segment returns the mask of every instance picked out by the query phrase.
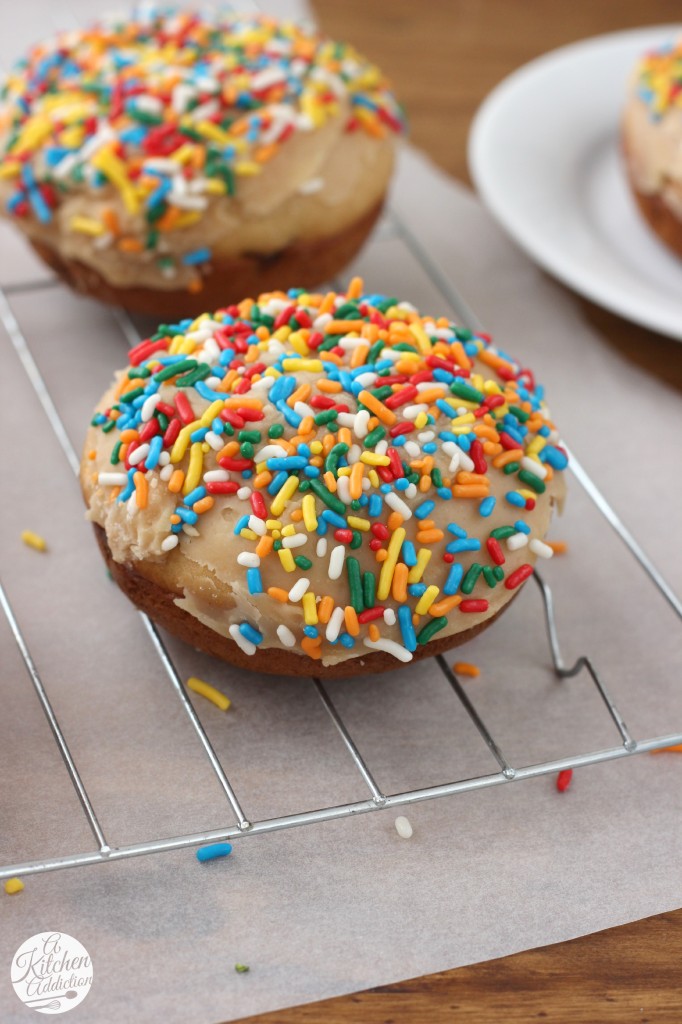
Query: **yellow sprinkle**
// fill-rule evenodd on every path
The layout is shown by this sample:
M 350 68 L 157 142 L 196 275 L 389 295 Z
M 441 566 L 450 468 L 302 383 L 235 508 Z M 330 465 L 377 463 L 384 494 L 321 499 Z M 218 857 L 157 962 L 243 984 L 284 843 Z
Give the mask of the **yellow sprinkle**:
M 318 617 L 315 596 L 312 592 L 308 591 L 303 596 L 301 601 L 306 625 L 316 625 L 318 622 Z
M 428 421 L 428 417 L 426 413 L 422 411 L 416 417 L 414 421 L 416 428 L 420 429 L 426 425 Z
M 313 441 L 310 445 L 310 450 L 313 455 L 318 455 L 323 451 L 323 447 L 321 441 Z
M 183 494 L 187 495 L 198 486 L 201 480 L 203 465 L 203 450 L 201 442 L 196 442 L 191 445 L 189 464 L 183 488 Z
M 253 541 L 258 541 L 260 536 L 250 529 L 244 527 L 240 532 L 239 536 L 244 539 L 247 539 Z
M 486 395 L 496 394 L 502 394 L 503 390 L 498 383 L 490 379 L 485 381 L 482 389 Z
M 537 500 L 537 494 L 531 490 L 523 488 L 525 489 L 517 489 L 517 493 L 518 493 L 527 500 L 529 499 L 533 500 Z
M 393 574 L 400 550 L 406 535 L 405 529 L 400 527 L 394 531 L 389 542 L 387 552 L 387 556 L 382 565 L 377 590 L 377 598 L 384 601 L 388 596 L 390 592 Z
M 21 540 L 28 546 L 33 548 L 38 551 L 45 552 L 47 549 L 47 543 L 43 537 L 33 531 L 25 530 L 21 534 Z
M 206 698 L 223 711 L 226 711 L 231 705 L 231 701 L 222 693 L 210 684 L 196 677 L 190 677 L 187 681 L 186 685 L 192 691 Z
M 383 455 L 379 455 L 372 452 L 364 451 L 360 456 L 360 462 L 374 466 L 384 466 L 390 464 L 390 457 Z
M 175 464 L 181 461 L 187 450 L 191 434 L 196 428 L 194 423 L 185 426 L 181 429 L 171 450 L 170 457 L 170 462 Z
M 282 367 L 285 373 L 298 371 L 303 372 L 312 372 L 319 373 L 323 371 L 323 363 L 319 360 L 309 359 L 286 358 L 282 360 Z
M 21 164 L 17 162 L 18 163 L 7 163 L 0 167 L 0 179 L 5 179 L 15 177 L 19 175 L 21 168 Z
M 373 487 L 378 488 L 380 487 L 380 482 L 378 474 L 375 469 L 371 469 L 368 473 L 369 479 Z
M 422 353 L 430 356 L 432 348 L 430 340 L 428 336 L 421 325 L 413 321 L 409 326 L 410 331 L 416 340 Z
M 427 548 L 421 548 L 417 554 L 417 564 L 411 568 L 408 577 L 408 584 L 418 583 L 421 579 L 426 568 L 432 556 L 432 550 Z
M 466 413 L 456 417 L 452 421 L 452 426 L 454 427 L 461 426 L 475 422 L 475 417 L 473 413 Z
M 439 593 L 439 589 L 436 585 L 431 585 L 426 590 L 418 602 L 415 608 L 416 614 L 420 615 L 426 613 L 435 600 Z
M 82 216 L 73 216 L 69 223 L 70 230 L 92 236 L 98 236 L 105 233 L 105 227 L 101 222 L 93 218 Z
M 257 163 L 250 161 L 237 161 L 234 166 L 235 172 L 236 174 L 244 176 L 252 176 L 260 173 L 262 168 Z
M 215 418 L 220 414 L 224 407 L 225 403 L 225 399 L 217 399 L 208 407 L 199 420 L 200 427 L 210 426 Z
M 266 527 L 268 531 L 279 530 L 281 529 L 282 525 L 281 521 L 278 519 L 268 519 L 265 523 Z
M 194 126 L 188 121 L 189 127 L 195 127 L 198 132 L 205 138 L 209 139 L 218 143 L 223 146 L 228 146 L 232 140 L 229 135 L 212 122 L 208 121 L 203 121 Z
M 356 529 L 365 532 L 369 531 L 371 525 L 369 521 L 356 516 L 348 516 L 347 521 L 348 524 L 352 529 Z
M 284 483 L 271 503 L 271 514 L 278 515 L 283 512 L 287 502 L 297 490 L 299 485 L 299 481 L 298 477 L 292 475 Z
M 5 892 L 10 895 L 16 894 L 24 890 L 24 883 L 17 877 L 13 877 L 6 880 L 4 886 Z
M 316 512 L 315 497 L 309 493 L 304 496 L 302 503 L 302 508 L 304 524 L 309 533 L 317 529 L 318 523 Z
M 296 567 L 291 549 L 281 548 L 278 552 L 279 558 L 282 566 L 286 572 L 295 572 Z
M 282 536 L 287 537 L 295 535 L 296 531 L 294 524 L 288 524 L 282 528 L 281 532 Z
M 526 454 L 533 455 L 537 455 L 545 446 L 547 442 L 545 438 L 540 436 L 537 436 L 529 443 L 526 449 Z

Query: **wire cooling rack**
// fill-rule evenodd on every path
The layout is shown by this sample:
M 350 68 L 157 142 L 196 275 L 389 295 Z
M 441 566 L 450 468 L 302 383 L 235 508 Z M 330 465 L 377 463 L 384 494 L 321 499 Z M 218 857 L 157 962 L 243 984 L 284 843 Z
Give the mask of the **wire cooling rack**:
M 94 839 L 97 848 L 67 855 L 0 867 L 0 878 L 100 863 L 266 833 L 410 804 L 595 764 L 682 743 L 682 732 L 638 740 L 630 732 L 593 659 L 583 655 L 570 665 L 562 657 L 551 591 L 538 572 L 534 574 L 538 598 L 544 612 L 549 650 L 557 681 L 584 673 L 590 678 L 619 737 L 617 746 L 521 766 L 512 764 L 443 655 L 434 659 L 497 763 L 496 772 L 427 787 L 384 794 L 325 686 L 315 677 L 311 682 L 369 793 L 367 799 L 251 821 L 193 705 L 161 634 L 148 616 L 140 613 L 148 638 L 160 660 L 174 694 L 191 725 L 197 744 L 207 759 L 234 817 L 234 825 L 125 845 L 112 845 L 98 816 L 6 592 L 0 582 L 0 602 Z M 0 318 L 73 472 L 78 473 L 80 461 L 11 304 L 11 296 L 61 286 L 56 280 L 28 281 L 0 289 Z M 472 329 L 480 329 L 475 316 L 399 214 L 391 209 L 378 229 L 381 238 L 392 238 L 404 245 L 460 320 Z M 632 571 L 644 571 L 682 620 L 682 604 L 577 460 L 572 454 L 570 464 L 574 477 L 635 558 Z M 127 345 L 137 344 L 141 337 L 131 317 L 116 309 L 111 314 L 115 319 Z

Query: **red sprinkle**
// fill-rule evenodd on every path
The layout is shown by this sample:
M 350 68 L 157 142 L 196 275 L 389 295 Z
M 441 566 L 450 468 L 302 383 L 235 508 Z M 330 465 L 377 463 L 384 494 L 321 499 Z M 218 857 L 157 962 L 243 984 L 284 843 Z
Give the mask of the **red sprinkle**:
M 508 576 L 505 581 L 505 587 L 510 590 L 517 587 L 532 575 L 533 571 L 532 565 L 525 563 Z
M 559 772 L 556 782 L 556 787 L 559 792 L 565 792 L 569 787 L 571 783 L 573 775 L 573 769 L 566 769 Z
M 471 445 L 469 454 L 474 464 L 475 472 L 479 474 L 486 474 L 488 467 L 483 452 L 483 447 L 481 441 L 477 439 Z
M 196 417 L 187 398 L 183 391 L 177 391 L 175 398 L 175 404 L 183 424 L 187 425 L 195 421 Z
M 181 422 L 177 417 L 173 417 L 170 421 L 164 435 L 163 441 L 166 448 L 170 447 L 173 445 L 179 434 L 182 426 Z
M 365 610 L 358 614 L 358 623 L 366 623 L 381 618 L 384 612 L 384 606 L 377 606 Z
M 460 612 L 467 613 L 473 613 L 484 612 L 488 610 L 489 604 L 486 599 L 466 599 L 461 602 L 458 607 Z
M 339 528 L 335 530 L 334 535 L 335 539 L 342 543 L 347 544 L 351 542 L 353 538 L 352 530 L 343 528 Z
M 239 484 L 233 481 L 215 481 L 206 484 L 207 492 L 213 494 L 224 494 L 228 495 L 235 494 L 239 489 Z
M 226 456 L 217 460 L 221 467 L 228 470 L 239 471 L 251 468 L 253 463 L 250 459 L 231 457 Z
M 505 563 L 505 557 L 499 542 L 496 538 L 491 537 L 487 540 L 486 544 L 488 552 L 496 565 L 501 565 Z
M 250 501 L 253 512 L 255 516 L 263 520 L 267 519 L 267 508 L 262 494 L 258 491 L 253 491 L 250 496 Z

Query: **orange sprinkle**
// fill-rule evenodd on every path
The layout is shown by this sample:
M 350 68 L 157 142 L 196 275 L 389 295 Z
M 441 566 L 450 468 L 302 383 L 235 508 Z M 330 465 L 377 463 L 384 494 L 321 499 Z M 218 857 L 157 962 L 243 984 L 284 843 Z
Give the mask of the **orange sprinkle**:
M 568 543 L 561 541 L 546 541 L 547 545 L 551 547 L 555 554 L 563 554 L 567 552 L 568 548 Z
M 456 662 L 453 666 L 453 671 L 457 674 L 472 677 L 476 677 L 480 676 L 480 669 L 475 664 L 464 662 Z
M 290 517 L 293 522 L 300 522 L 303 518 L 303 514 L 301 509 L 293 509 L 290 513 Z
M 91 449 L 88 453 L 87 455 L 88 459 L 93 460 L 95 459 L 97 454 L 95 450 Z
M 346 290 L 346 299 L 351 300 L 356 299 L 361 297 L 364 285 L 362 277 L 356 276 L 351 279 Z
M 185 477 L 184 471 L 180 469 L 175 469 L 168 482 L 168 490 L 174 493 L 178 493 L 182 488 Z
M 419 403 L 430 404 L 434 402 L 438 399 L 444 398 L 446 394 L 445 388 L 438 387 L 423 390 L 419 393 L 418 398 Z
M 364 469 L 364 464 L 361 462 L 357 462 L 352 466 L 349 481 L 349 487 L 351 499 L 358 500 L 362 495 L 362 484 Z
M 267 487 L 272 480 L 272 475 L 269 471 L 265 470 L 260 473 L 254 478 L 253 482 L 255 488 L 260 489 Z
M 327 624 L 329 621 L 334 608 L 334 599 L 330 596 L 326 594 L 321 600 L 317 610 L 318 619 L 320 623 Z
M 353 352 L 350 362 L 350 368 L 354 369 L 364 365 L 370 347 L 366 344 L 362 344 L 357 346 Z
M 485 454 L 491 457 L 497 456 L 499 454 L 504 451 L 502 444 L 488 440 L 483 442 L 483 450 Z
M 392 596 L 398 602 L 403 603 L 407 601 L 407 580 L 409 571 L 408 567 L 405 563 L 399 562 L 396 565 L 392 581 Z
M 358 396 L 358 401 L 377 416 L 381 421 L 389 426 L 395 424 L 397 418 L 395 413 L 389 409 L 373 395 L 368 390 L 362 390 Z
M 110 207 L 106 207 L 101 212 L 101 219 L 107 231 L 114 235 L 118 235 L 120 230 L 118 217 L 115 210 Z
M 130 253 L 137 253 L 143 251 L 144 246 L 142 242 L 136 238 L 130 236 L 126 236 L 119 239 L 117 246 L 120 251 Z
M 326 334 L 337 335 L 344 335 L 355 331 L 359 333 L 364 325 L 364 320 L 331 320 L 324 329 Z M 328 353 L 324 353 L 326 358 Z
M 305 635 L 301 641 L 301 648 L 314 660 L 320 660 L 322 656 L 321 653 L 321 638 L 314 639 Z
M 360 631 L 360 627 L 355 609 L 350 605 L 345 607 L 344 614 L 345 623 L 347 632 L 352 636 L 358 636 Z
M 438 602 L 432 604 L 429 609 L 429 614 L 434 617 L 438 617 L 447 614 L 461 603 L 462 597 L 459 595 L 451 595 Z
M 479 423 L 474 426 L 473 432 L 480 438 L 485 438 L 497 442 L 499 441 L 499 434 L 496 429 L 483 423 Z
M 381 634 L 377 625 L 376 622 L 370 622 L 368 631 L 370 639 L 375 642 L 380 639 Z
M 303 418 L 298 428 L 299 435 L 304 436 L 314 432 L 315 425 L 313 416 L 308 415 Z
M 274 542 L 273 538 L 269 535 L 263 535 L 259 540 L 256 547 L 255 552 L 262 560 L 271 552 Z
M 464 471 L 459 471 L 456 476 L 456 482 L 459 484 L 480 484 L 489 486 L 490 482 L 487 475 Z
M 458 339 L 450 344 L 450 352 L 456 363 L 461 367 L 467 369 L 472 369 L 472 362 L 466 353 L 462 344 Z
M 388 530 L 392 533 L 401 526 L 404 520 L 398 511 L 393 511 L 389 516 L 387 522 L 387 526 Z
M 438 529 L 431 529 L 417 532 L 416 537 L 418 542 L 426 544 L 436 543 L 444 538 L 444 534 L 442 530 Z
M 293 409 L 297 401 L 306 402 L 308 399 L 312 391 L 312 386 L 308 383 L 303 383 L 294 391 L 287 401 L 287 404 Z
M 337 483 L 336 478 L 331 471 L 327 471 L 323 476 L 324 482 L 330 492 L 335 493 L 337 490 Z
M 318 390 L 324 393 L 338 393 L 342 391 L 342 386 L 340 382 L 331 380 L 321 379 L 316 382 L 316 386 Z
M 430 489 L 432 481 L 429 475 L 424 474 L 420 479 L 418 487 L 419 491 L 424 493 Z
M 214 498 L 210 495 L 206 495 L 206 496 L 193 504 L 192 510 L 199 514 L 203 514 L 212 508 L 214 504 Z
M 651 754 L 674 753 L 682 753 L 682 744 L 679 744 L 649 751 Z
M 453 498 L 465 498 L 469 499 L 478 498 L 483 498 L 489 496 L 489 487 L 481 485 L 459 485 L 455 484 L 452 488 Z
M 333 292 L 328 292 L 322 301 L 319 308 L 319 314 L 329 313 L 333 312 L 335 306 L 336 294 Z M 341 387 L 339 383 L 339 391 Z
M 281 603 L 288 603 L 288 591 L 275 587 L 268 587 L 267 591 L 268 595 Z
M 147 507 L 148 501 L 148 483 L 145 474 L 139 471 L 135 473 L 133 478 L 135 487 L 136 497 L 136 503 L 138 508 L 143 509 Z
M 387 549 L 381 548 L 376 551 L 375 558 L 376 562 L 383 563 L 387 559 L 388 554 Z
M 170 521 L 171 525 L 176 525 L 178 524 L 182 521 L 177 513 L 173 513 L 170 517 Z
M 492 464 L 496 468 L 501 468 L 511 462 L 520 460 L 523 455 L 523 451 L 520 449 L 513 449 L 511 450 L 507 450 L 494 458 Z

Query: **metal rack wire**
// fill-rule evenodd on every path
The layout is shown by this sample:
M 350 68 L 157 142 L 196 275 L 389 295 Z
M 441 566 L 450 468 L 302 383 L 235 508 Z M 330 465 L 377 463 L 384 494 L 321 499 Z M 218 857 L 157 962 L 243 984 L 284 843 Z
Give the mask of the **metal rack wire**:
M 534 576 L 545 617 L 548 643 L 554 671 L 559 681 L 585 672 L 592 681 L 621 740 L 613 747 L 518 767 L 512 765 L 444 657 L 439 655 L 434 659 L 498 765 L 498 771 L 423 788 L 384 794 L 320 678 L 312 678 L 312 684 L 370 794 L 367 799 L 254 821 L 250 821 L 186 691 L 182 679 L 156 626 L 144 613 L 140 613 L 146 631 L 198 743 L 220 785 L 235 822 L 224 827 L 127 845 L 111 845 L 98 817 L 6 593 L 0 581 L 0 603 L 96 843 L 95 850 L 0 867 L 0 878 L 38 873 L 201 845 L 221 840 L 229 840 L 391 808 L 595 764 L 682 743 L 682 732 L 637 741 L 628 729 L 592 658 L 583 655 L 567 666 L 561 653 L 551 591 L 537 571 Z M 72 470 L 77 474 L 80 462 L 9 300 L 9 296 L 61 285 L 48 280 L 23 282 L 0 290 L 0 318 Z M 383 235 L 393 235 L 403 243 L 463 323 L 475 330 L 479 326 L 476 318 L 396 210 L 391 210 L 382 224 Z M 571 472 L 681 620 L 682 604 L 577 460 L 571 454 Z M 129 346 L 138 342 L 140 337 L 130 316 L 116 309 L 112 314 Z

